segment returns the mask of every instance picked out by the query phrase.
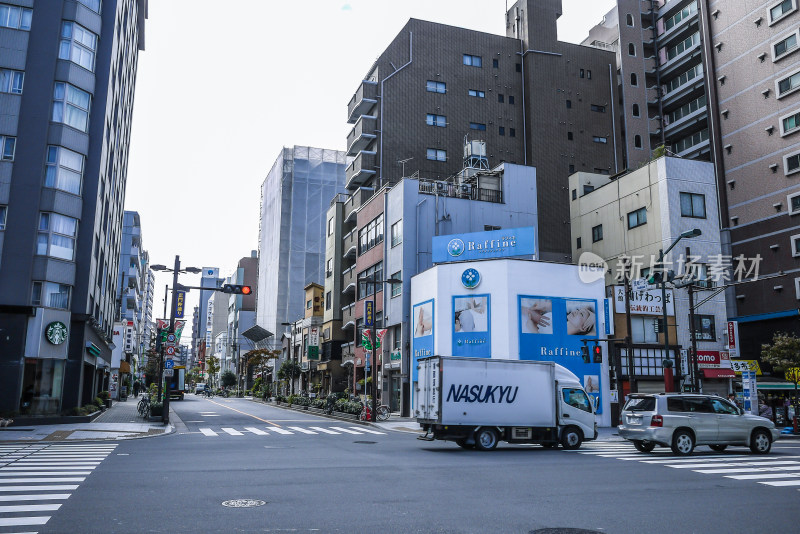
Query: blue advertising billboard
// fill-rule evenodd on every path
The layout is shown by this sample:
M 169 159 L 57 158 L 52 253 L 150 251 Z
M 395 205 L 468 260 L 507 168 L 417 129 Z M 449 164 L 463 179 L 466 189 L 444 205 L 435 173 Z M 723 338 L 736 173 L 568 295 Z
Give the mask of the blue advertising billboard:
M 600 382 L 602 373 L 600 363 L 584 362 L 581 353 L 582 339 L 594 340 L 598 339 L 597 300 L 543 296 L 518 295 L 519 337 L 519 356 L 521 360 L 553 361 L 573 372 L 579 378 L 587 393 L 594 398 L 597 413 L 602 413 L 601 392 Z M 594 346 L 594 342 L 588 341 L 589 348 Z
M 516 257 L 521 256 L 533 256 L 537 255 L 536 244 L 536 227 L 522 227 L 517 228 L 441 236 L 434 236 L 432 246 L 432 263 L 440 263 L 458 261 L 469 261 L 483 259 Z
M 417 359 L 434 355 L 434 300 L 430 299 L 413 306 L 413 323 L 412 352 L 412 381 L 417 381 L 418 372 L 417 369 Z
M 452 356 L 459 356 L 491 358 L 491 299 L 489 294 L 452 296 L 453 310 L 453 327 Z

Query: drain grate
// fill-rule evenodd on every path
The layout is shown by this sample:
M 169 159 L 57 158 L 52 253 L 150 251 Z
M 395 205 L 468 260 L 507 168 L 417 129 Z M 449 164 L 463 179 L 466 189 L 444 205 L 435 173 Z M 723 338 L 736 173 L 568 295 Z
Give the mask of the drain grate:
M 361 444 L 375 444 L 378 442 L 374 441 L 354 441 L 354 443 Z
M 261 500 L 247 499 L 234 499 L 232 500 L 227 500 L 222 502 L 222 506 L 237 508 L 242 508 L 262 506 L 266 504 L 266 502 Z

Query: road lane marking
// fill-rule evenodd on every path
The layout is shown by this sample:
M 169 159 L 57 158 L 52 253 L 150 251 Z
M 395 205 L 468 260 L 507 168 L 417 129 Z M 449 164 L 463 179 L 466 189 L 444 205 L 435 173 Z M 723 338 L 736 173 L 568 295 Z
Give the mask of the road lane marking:
M 38 494 L 0 495 L 0 501 L 13 501 L 58 500 L 64 500 L 69 498 L 71 494 L 43 494 Z
M 62 505 L 60 504 L 46 504 L 42 505 L 27 505 L 5 506 L 0 506 L 0 513 L 15 513 L 26 512 L 49 511 L 54 511 L 59 509 Z
M 232 428 L 229 428 L 223 427 L 222 430 L 230 435 L 237 436 L 241 436 L 244 434 Z
M 280 426 L 273 422 L 242 411 L 223 404 L 218 403 L 209 399 L 209 401 L 222 407 L 236 412 L 241 414 L 246 415 L 263 422 L 271 424 L 275 426 Z
M 765 462 L 740 462 L 722 463 L 714 464 L 720 467 L 737 467 L 760 466 L 794 465 L 800 464 L 800 462 L 790 461 L 767 461 Z M 667 465 L 669 467 L 679 469 L 689 469 L 707 467 L 710 465 L 702 463 L 700 464 L 695 464 Z
M 387 433 L 361 427 L 348 427 L 354 429 L 373 434 L 384 435 Z
M 0 519 L 0 526 L 20 526 L 39 525 L 43 525 L 47 523 L 51 516 L 43 516 L 39 517 L 28 517 L 6 518 Z
M 28 483 L 69 482 L 80 482 L 85 481 L 86 477 L 70 477 L 66 478 L 18 478 L 0 479 L 0 484 L 17 484 Z
M 725 478 L 735 479 L 740 480 L 747 480 L 770 479 L 775 479 L 795 477 L 800 477 L 800 474 L 792 473 L 762 473 L 760 474 L 732 475 L 726 475 Z
M 334 427 L 330 427 L 330 428 L 338 431 L 347 432 L 345 433 L 360 435 L 361 433 L 362 432 L 351 430 L 346 428 L 340 427 Z
M 254 427 L 245 427 L 244 430 L 245 430 L 252 433 L 256 435 L 269 435 L 268 433 Z
M 332 430 L 321 427 L 320 427 L 313 426 L 308 428 L 319 431 L 324 433 L 337 435 L 340 433 Z
M 211 428 L 200 428 L 199 431 L 206 436 L 218 436 L 218 434 L 210 429 Z
M 27 485 L 17 486 L 0 487 L 0 492 L 19 491 L 42 491 L 73 490 L 77 489 L 80 485 L 39 485 L 35 486 Z
M 282 428 L 276 426 L 274 427 L 266 427 L 266 429 L 280 434 L 288 435 L 292 435 L 293 433 Z
M 313 431 L 309 430 L 299 427 L 292 426 L 287 428 L 306 434 L 311 434 L 316 435 L 317 433 Z
M 800 486 L 800 480 L 795 481 L 786 481 L 764 482 L 759 482 L 760 484 L 772 486 L 777 487 L 796 486 Z
M 787 471 L 791 471 L 800 470 L 800 466 L 781 466 L 777 467 L 738 468 L 710 469 L 693 470 L 695 472 L 706 474 L 714 474 L 737 473 L 764 472 Z
M 87 476 L 91 474 L 91 471 L 66 471 L 52 472 L 30 471 L 16 471 L 9 473 L 0 472 L 0 482 L 1 483 L 6 482 L 1 477 L 20 476 Z

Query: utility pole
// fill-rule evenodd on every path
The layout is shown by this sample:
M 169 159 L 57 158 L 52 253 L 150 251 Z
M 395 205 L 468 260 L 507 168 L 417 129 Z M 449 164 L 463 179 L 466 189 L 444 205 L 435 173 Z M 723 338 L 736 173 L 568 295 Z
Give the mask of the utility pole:
M 631 319 L 630 300 L 631 295 L 630 278 L 632 274 L 629 261 L 625 265 L 624 280 L 625 304 L 626 325 L 627 333 L 625 339 L 627 359 L 627 369 L 629 380 L 629 389 L 630 393 L 638 393 L 638 387 L 634 377 L 635 368 L 633 358 L 632 325 Z M 621 368 L 620 370 L 620 379 L 621 377 Z
M 175 317 L 177 312 L 176 308 L 177 304 L 177 299 L 175 298 L 178 284 L 178 277 L 180 270 L 180 259 L 179 255 L 176 255 L 173 271 L 172 296 L 173 294 L 170 314 L 169 333 L 174 335 L 175 329 Z M 170 389 L 170 380 L 165 380 L 165 394 L 163 406 L 163 422 L 168 425 L 169 422 Z
M 695 317 L 694 294 L 694 283 L 692 282 L 688 287 L 689 310 L 690 330 L 691 352 L 689 365 L 691 366 L 693 392 L 699 392 L 699 374 L 697 354 L 697 344 L 695 328 Z

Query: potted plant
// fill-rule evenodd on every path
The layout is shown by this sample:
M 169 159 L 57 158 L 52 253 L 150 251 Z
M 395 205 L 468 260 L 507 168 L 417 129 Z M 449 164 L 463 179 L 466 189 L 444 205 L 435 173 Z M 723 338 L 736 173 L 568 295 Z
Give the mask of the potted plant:
M 108 391 L 102 391 L 98 393 L 98 398 L 100 398 L 103 402 L 104 403 L 106 408 L 111 408 L 112 404 L 112 399 L 111 401 L 110 395 Z

